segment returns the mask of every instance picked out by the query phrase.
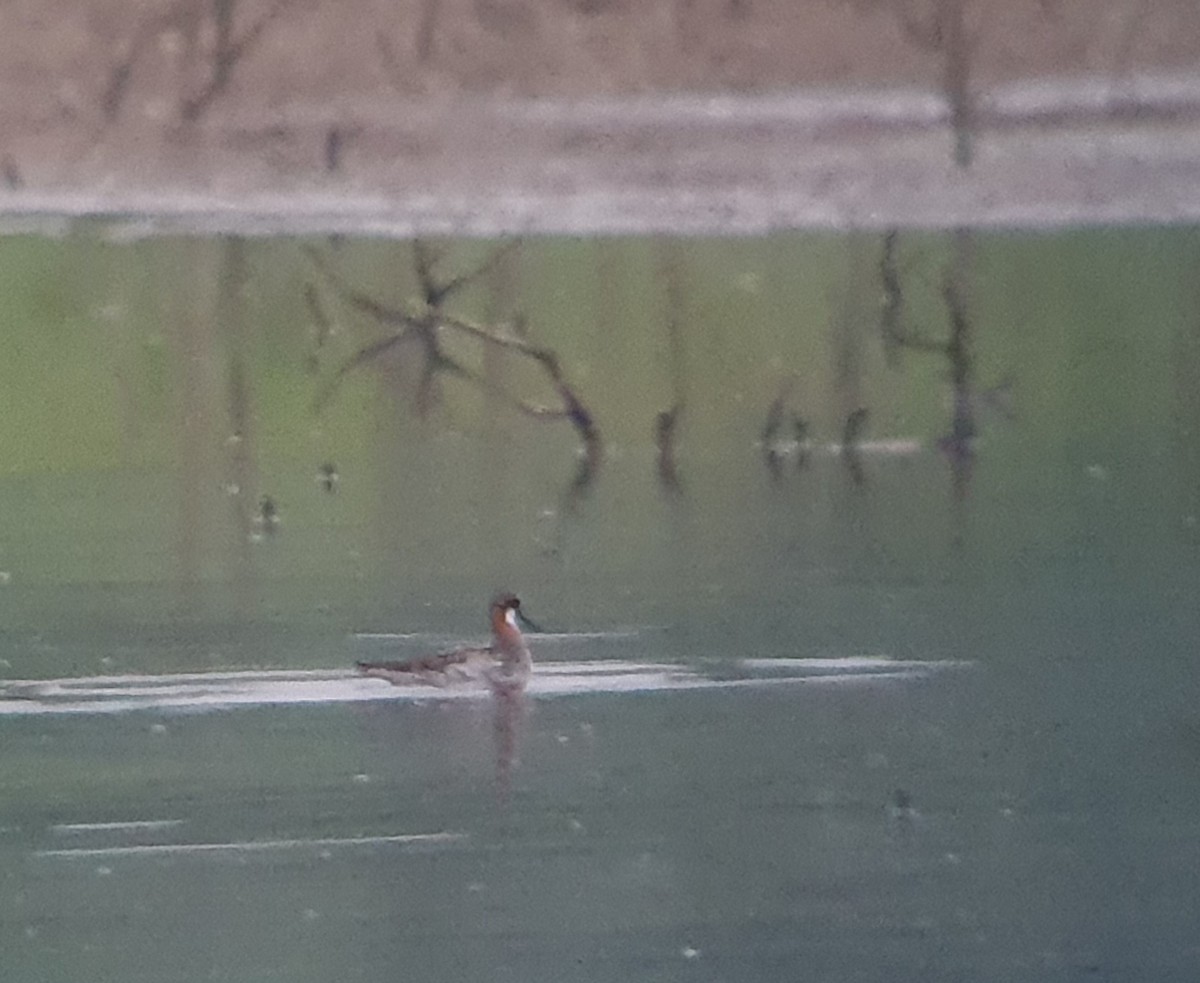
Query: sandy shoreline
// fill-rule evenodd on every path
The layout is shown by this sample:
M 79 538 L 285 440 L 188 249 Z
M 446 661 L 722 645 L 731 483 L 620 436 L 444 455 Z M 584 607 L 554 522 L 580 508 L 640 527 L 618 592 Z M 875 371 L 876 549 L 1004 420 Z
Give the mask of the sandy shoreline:
M 1200 76 L 1163 75 L 1116 86 L 1109 78 L 1045 80 L 998 87 L 976 97 L 973 164 L 965 169 L 954 166 L 947 105 L 936 91 L 912 88 L 706 97 L 687 95 L 569 100 L 470 99 L 439 108 L 421 103 L 410 111 L 358 112 L 354 129 L 332 130 L 318 112 L 257 121 L 245 117 L 191 127 L 155 143 L 149 133 L 134 166 L 128 166 L 130 145 L 92 147 L 90 154 L 17 177 L 0 196 L 0 228 L 58 233 L 82 219 L 98 221 L 108 236 L 129 237 L 167 232 L 230 233 L 252 235 L 350 233 L 382 236 L 544 234 L 757 234 L 785 228 L 941 227 L 966 224 L 989 227 L 1045 227 L 1106 223 L 1180 223 L 1200 220 Z M 336 167 L 329 167 L 330 141 L 337 139 Z
M 426 0 L 107 0 L 47 1 L 0 7 L 0 224 L 58 232 L 80 219 L 97 220 L 116 236 L 160 231 L 492 235 L 510 233 L 758 233 L 776 228 L 1190 222 L 1200 217 L 1197 139 L 1200 116 L 1200 6 L 1190 0 Z
M 1106 222 L 1193 222 L 1200 217 L 1200 7 L 1192 0 L 548 0 L 269 0 L 46 0 L 0 8 L 0 228 L 61 232 L 87 220 L 118 236 L 181 232 L 501 235 L 506 234 L 755 234 L 781 228 L 980 225 L 1045 227 Z

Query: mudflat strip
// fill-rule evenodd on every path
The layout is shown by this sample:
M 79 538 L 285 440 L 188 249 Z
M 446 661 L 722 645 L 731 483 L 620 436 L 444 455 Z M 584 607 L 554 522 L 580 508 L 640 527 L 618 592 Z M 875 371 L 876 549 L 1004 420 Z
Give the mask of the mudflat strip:
M 1104 77 L 1033 80 L 972 94 L 970 168 L 954 165 L 950 106 L 936 90 L 793 91 L 741 96 L 668 95 L 570 100 L 475 99 L 455 103 L 452 110 L 415 102 L 359 107 L 345 167 L 325 174 L 319 157 L 332 122 L 324 111 L 293 109 L 285 120 L 242 118 L 192 128 L 185 139 L 154 130 L 144 135 L 156 151 L 131 156 L 129 139 L 102 139 L 85 153 L 21 161 L 22 186 L 0 190 L 0 230 L 64 231 L 76 219 L 97 219 L 110 236 L 128 238 L 167 232 L 247 234 L 477 235 L 618 233 L 759 234 L 787 228 L 876 229 L 886 227 L 1049 227 L 1084 224 L 1200 221 L 1200 73 L 1115 80 Z M 282 132 L 297 158 L 284 167 L 262 148 Z

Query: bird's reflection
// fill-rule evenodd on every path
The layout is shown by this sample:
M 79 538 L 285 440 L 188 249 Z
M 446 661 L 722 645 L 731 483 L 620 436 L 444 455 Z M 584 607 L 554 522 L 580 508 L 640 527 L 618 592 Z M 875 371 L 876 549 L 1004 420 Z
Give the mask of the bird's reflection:
M 493 705 L 493 734 L 495 757 L 495 784 L 498 803 L 503 807 L 507 805 L 511 797 L 513 774 L 519 762 L 520 742 L 528 707 L 524 680 L 492 685 Z
M 971 393 L 967 384 L 955 387 L 954 408 L 950 432 L 938 439 L 937 446 L 951 468 L 953 495 L 956 500 L 962 501 L 969 492 L 975 456 L 975 440 L 977 432 L 972 405 Z

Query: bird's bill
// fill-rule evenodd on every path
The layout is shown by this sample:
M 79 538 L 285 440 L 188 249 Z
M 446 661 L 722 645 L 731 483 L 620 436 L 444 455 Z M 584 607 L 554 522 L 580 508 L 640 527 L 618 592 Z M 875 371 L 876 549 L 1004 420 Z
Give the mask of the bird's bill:
M 546 631 L 542 627 L 524 614 L 520 608 L 515 608 L 515 613 L 517 618 L 526 629 L 536 633 L 543 633 Z

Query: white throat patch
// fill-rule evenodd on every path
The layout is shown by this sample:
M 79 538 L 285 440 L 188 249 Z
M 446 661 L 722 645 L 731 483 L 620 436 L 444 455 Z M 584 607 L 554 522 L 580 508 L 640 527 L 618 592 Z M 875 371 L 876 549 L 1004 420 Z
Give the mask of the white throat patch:
M 507 623 L 511 628 L 519 630 L 516 608 L 508 608 L 505 615 L 505 619 Z

